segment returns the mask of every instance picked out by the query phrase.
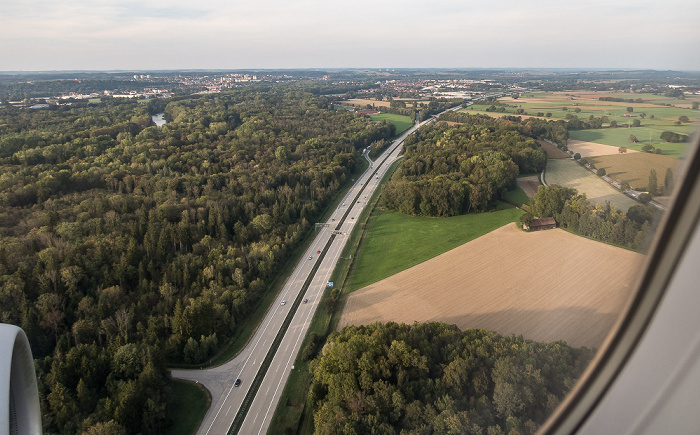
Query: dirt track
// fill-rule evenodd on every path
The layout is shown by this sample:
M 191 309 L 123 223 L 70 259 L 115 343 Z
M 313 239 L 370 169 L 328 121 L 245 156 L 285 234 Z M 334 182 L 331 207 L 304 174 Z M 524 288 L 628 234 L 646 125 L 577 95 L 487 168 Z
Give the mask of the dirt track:
M 348 298 L 339 327 L 349 324 L 367 324 L 377 321 L 392 321 L 408 323 L 430 321 L 442 321 L 455 324 L 462 328 L 481 328 L 543 341 L 564 340 L 571 345 L 599 347 L 633 290 L 643 257 L 639 254 L 576 236 L 559 229 L 528 233 L 519 230 L 515 224 L 510 224 L 412 268 L 352 293 Z

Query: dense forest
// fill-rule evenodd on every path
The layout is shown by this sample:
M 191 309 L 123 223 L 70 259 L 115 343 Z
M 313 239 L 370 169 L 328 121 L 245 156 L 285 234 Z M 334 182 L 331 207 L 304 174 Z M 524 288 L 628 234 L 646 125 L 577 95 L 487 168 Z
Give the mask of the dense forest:
M 164 109 L 168 123 L 160 128 L 152 125 L 150 114 L 162 109 L 164 99 L 147 104 L 114 100 L 84 107 L 59 106 L 38 110 L 0 107 L 0 321 L 21 326 L 28 334 L 36 362 L 46 432 L 77 433 L 106 425 L 132 433 L 160 433 L 168 424 L 167 362 L 199 363 L 215 352 L 220 344 L 236 334 L 278 270 L 358 164 L 358 149 L 394 135 L 394 125 L 371 121 L 368 117 L 330 109 L 326 102 L 296 86 L 278 86 L 211 95 L 170 99 Z
M 408 137 L 405 142 L 405 157 L 382 193 L 386 207 L 411 215 L 440 216 L 450 216 L 471 212 L 485 211 L 496 200 L 508 190 L 514 187 L 516 177 L 521 173 L 541 172 L 546 162 L 546 155 L 539 144 L 531 137 L 533 131 L 529 124 L 525 126 L 508 120 L 495 119 L 484 115 L 459 114 L 448 119 L 459 119 L 461 124 L 454 126 L 442 121 L 425 127 Z
M 308 394 L 309 403 L 313 406 L 316 434 L 483 434 L 534 433 L 570 389 L 592 357 L 594 351 L 584 348 L 571 348 L 563 342 L 542 343 L 525 340 L 521 337 L 505 337 L 493 332 L 472 329 L 461 332 L 456 326 L 442 323 L 429 323 L 409 325 L 392 323 L 377 323 L 367 326 L 351 326 L 331 335 L 319 355 L 309 366 L 314 380 Z
M 548 217 L 554 217 L 559 227 L 567 229 L 577 234 L 630 249 L 641 251 L 646 249 L 655 225 L 658 221 L 661 213 L 659 209 L 651 205 L 645 204 L 634 205 L 625 213 L 617 209 L 609 202 L 593 205 L 587 199 L 585 194 L 579 194 L 576 189 L 563 187 L 558 185 L 540 186 L 537 193 L 532 197 L 529 211 L 521 216 L 521 222 L 529 224 L 533 218 Z

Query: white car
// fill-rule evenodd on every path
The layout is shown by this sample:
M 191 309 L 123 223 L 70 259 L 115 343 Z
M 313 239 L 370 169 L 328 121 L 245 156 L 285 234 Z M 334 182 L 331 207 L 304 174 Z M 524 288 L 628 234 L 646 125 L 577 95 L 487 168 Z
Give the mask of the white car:
M 308 260 L 312 260 L 312 256 L 310 256 L 309 255 Z
M 283 306 L 286 304 L 286 300 L 283 300 L 281 303 L 282 307 Z

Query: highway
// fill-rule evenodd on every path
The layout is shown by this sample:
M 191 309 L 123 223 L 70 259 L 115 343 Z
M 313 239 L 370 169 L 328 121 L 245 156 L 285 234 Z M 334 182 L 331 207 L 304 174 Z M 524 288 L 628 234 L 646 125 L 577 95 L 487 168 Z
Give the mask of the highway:
M 171 370 L 173 378 L 189 380 L 204 385 L 211 393 L 212 403 L 197 433 L 218 435 L 227 433 L 257 373 L 286 317 L 292 308 L 308 278 L 312 280 L 302 299 L 307 299 L 309 303 L 300 303 L 271 363 L 257 394 L 240 429 L 240 433 L 265 433 L 303 339 L 331 274 L 357 219 L 388 168 L 398 157 L 404 139 L 416 129 L 431 120 L 427 120 L 414 126 L 392 142 L 389 148 L 359 177 L 318 233 L 290 276 L 246 347 L 233 359 L 220 366 L 204 370 Z M 312 277 L 311 275 L 316 262 L 321 262 Z M 235 379 L 242 379 L 239 387 L 234 386 Z M 325 251 L 325 256 L 317 254 Z
M 212 402 L 196 434 L 227 434 L 236 418 L 236 425 L 231 432 L 245 434 L 265 434 L 310 323 L 327 283 L 357 219 L 388 169 L 399 157 L 401 146 L 406 137 L 424 125 L 435 120 L 434 116 L 412 127 L 395 140 L 357 180 L 319 231 L 288 279 L 246 347 L 235 358 L 220 366 L 203 370 L 171 370 L 172 377 L 200 383 L 211 392 Z M 236 417 L 257 374 L 266 357 L 271 360 L 268 370 L 264 373 L 257 394 L 248 398 L 249 409 L 247 414 Z M 288 315 L 293 317 L 280 341 L 279 334 Z M 279 345 L 276 352 L 268 354 L 277 338 Z M 233 385 L 237 378 L 241 380 L 240 386 Z M 366 149 L 362 154 L 369 160 Z M 462 106 L 458 106 L 447 110 L 457 110 Z

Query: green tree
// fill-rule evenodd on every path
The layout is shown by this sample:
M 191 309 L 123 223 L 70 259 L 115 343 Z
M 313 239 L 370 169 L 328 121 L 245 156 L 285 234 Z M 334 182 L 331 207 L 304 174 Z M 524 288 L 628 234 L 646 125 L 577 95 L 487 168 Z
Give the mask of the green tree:
M 634 127 L 640 127 L 641 125 L 641 121 L 638 119 L 633 119 L 632 122 L 631 126 Z
M 638 198 L 640 202 L 644 203 L 642 204 L 647 204 L 648 202 L 652 200 L 652 195 L 648 193 L 644 192 L 646 193 L 641 193 Z
M 693 101 L 692 104 L 692 108 L 693 110 L 697 110 L 700 106 L 700 103 L 696 101 Z
M 277 148 L 275 152 L 275 156 L 278 160 L 282 162 L 286 162 L 288 160 L 289 156 L 289 152 L 285 146 L 282 145 L 278 147 Z
M 628 106 L 627 108 L 626 106 L 626 111 L 631 114 L 634 110 L 634 108 L 630 106 Z
M 654 196 L 658 194 L 658 186 L 657 175 L 655 169 L 651 169 L 649 175 L 648 181 L 647 190 L 650 194 Z
M 636 136 L 632 134 L 630 134 L 628 138 L 629 141 L 635 143 L 639 142 Z
M 665 174 L 664 189 L 664 190 L 667 195 L 671 193 L 673 189 L 674 185 L 674 181 L 673 172 L 671 168 L 667 168 L 667 170 Z
M 599 176 L 605 176 L 606 174 L 606 170 L 603 168 L 599 168 L 598 170 L 597 168 L 596 174 Z
M 683 115 L 678 118 L 679 123 L 680 122 L 684 122 L 686 123 L 690 122 L 688 116 L 684 115 Z

